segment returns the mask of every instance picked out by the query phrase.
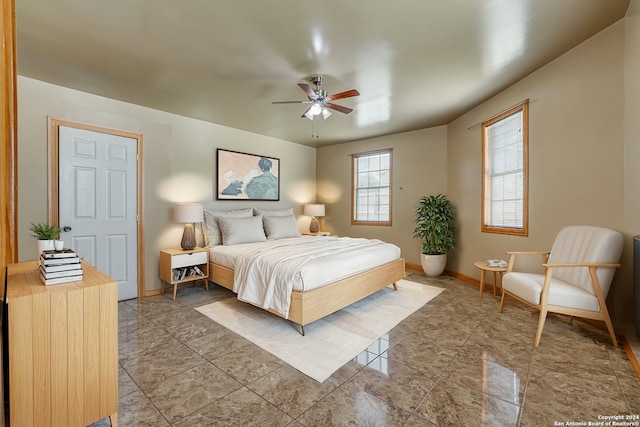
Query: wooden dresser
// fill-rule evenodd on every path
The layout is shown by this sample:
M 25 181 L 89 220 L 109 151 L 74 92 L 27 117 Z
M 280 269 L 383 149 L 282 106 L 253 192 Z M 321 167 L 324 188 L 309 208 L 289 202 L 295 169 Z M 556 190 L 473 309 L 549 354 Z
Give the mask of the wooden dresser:
M 118 315 L 117 282 L 83 262 L 84 277 L 82 281 L 46 286 L 40 280 L 37 261 L 8 265 L 7 303 L 8 311 L 8 356 L 10 419 L 10 426 L 84 426 L 109 416 L 113 426 L 117 426 L 118 390 Z

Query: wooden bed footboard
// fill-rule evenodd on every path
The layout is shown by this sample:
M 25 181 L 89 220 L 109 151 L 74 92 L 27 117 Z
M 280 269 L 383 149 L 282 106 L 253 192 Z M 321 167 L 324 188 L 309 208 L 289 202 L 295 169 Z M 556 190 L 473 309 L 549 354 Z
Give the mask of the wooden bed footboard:
M 310 291 L 303 292 L 297 291 L 292 292 L 289 316 L 289 320 L 301 326 L 304 336 L 304 326 L 328 315 L 366 297 L 391 284 L 395 286 L 397 281 L 405 277 L 405 260 L 401 258 L 397 260 Z M 229 289 L 233 291 L 233 270 L 215 263 L 209 263 L 210 281 Z M 278 313 L 268 310 L 274 314 L 279 315 Z

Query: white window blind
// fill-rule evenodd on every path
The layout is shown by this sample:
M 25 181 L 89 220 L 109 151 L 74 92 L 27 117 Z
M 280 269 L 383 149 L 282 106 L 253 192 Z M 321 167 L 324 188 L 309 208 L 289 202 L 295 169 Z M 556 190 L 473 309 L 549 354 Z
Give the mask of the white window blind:
M 501 115 L 484 125 L 484 167 L 483 227 L 483 231 L 512 232 L 516 234 L 526 234 L 527 224 L 527 199 L 526 189 L 527 177 L 527 163 L 526 108 L 521 104 L 508 112 Z
M 353 155 L 353 211 L 352 224 L 390 224 L 391 220 L 391 171 L 392 161 L 391 150 L 384 150 L 375 152 L 357 154 Z

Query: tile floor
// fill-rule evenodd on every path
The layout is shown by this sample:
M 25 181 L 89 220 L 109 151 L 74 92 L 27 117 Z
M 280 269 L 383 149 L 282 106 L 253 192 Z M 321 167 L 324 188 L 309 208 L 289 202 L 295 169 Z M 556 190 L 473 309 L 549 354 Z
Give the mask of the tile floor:
M 303 375 L 253 344 L 196 312 L 193 307 L 234 296 L 231 292 L 213 285 L 207 293 L 203 287 L 180 290 L 175 302 L 165 295 L 121 302 L 119 306 L 119 340 L 120 368 L 118 421 L 120 426 L 480 426 L 554 426 L 601 421 L 603 416 L 637 416 L 640 412 L 640 382 L 622 348 L 613 348 L 606 332 L 564 317 L 549 315 L 539 348 L 532 347 L 538 313 L 514 300 L 508 300 L 504 313 L 498 313 L 499 299 L 489 292 L 480 300 L 477 287 L 450 277 L 431 279 L 416 271 L 408 271 L 408 279 L 445 288 L 444 292 L 408 318 L 321 384 Z M 109 425 L 107 418 L 94 426 Z

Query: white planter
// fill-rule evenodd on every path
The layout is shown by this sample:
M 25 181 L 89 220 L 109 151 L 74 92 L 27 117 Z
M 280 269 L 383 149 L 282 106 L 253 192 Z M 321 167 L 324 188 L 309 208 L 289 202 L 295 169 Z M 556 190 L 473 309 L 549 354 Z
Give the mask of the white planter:
M 421 254 L 421 263 L 424 273 L 429 277 L 436 277 L 440 276 L 443 272 L 445 268 L 447 259 L 447 253 L 443 254 L 433 255 Z
M 52 240 L 37 240 L 36 243 L 36 251 L 37 249 L 36 260 L 38 260 L 39 259 L 42 251 L 47 250 L 54 250 L 55 246 L 54 245 L 54 241 Z

